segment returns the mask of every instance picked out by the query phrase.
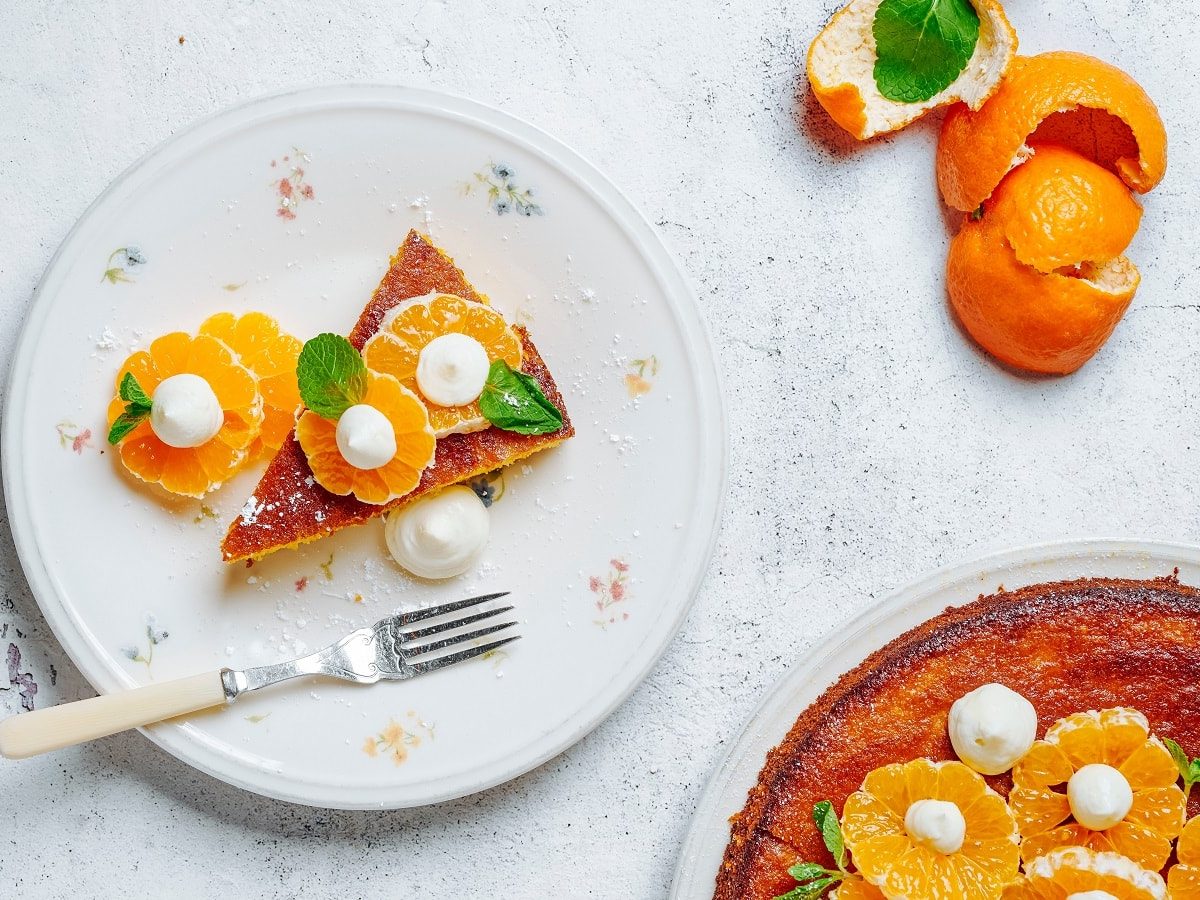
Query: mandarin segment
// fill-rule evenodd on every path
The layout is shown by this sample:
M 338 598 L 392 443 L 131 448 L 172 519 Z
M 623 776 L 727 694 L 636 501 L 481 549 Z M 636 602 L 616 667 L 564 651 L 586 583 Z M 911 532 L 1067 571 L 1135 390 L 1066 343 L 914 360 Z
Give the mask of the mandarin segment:
M 1141 868 L 1131 861 L 1115 853 L 1094 851 L 1079 847 L 1057 848 L 1040 857 L 1027 866 L 1025 875 L 1004 892 L 1004 900 L 1066 900 L 1073 895 L 1101 891 L 1120 900 L 1162 900 L 1166 895 L 1166 887 L 1159 873 Z
M 258 435 L 263 419 L 262 400 L 254 373 L 238 363 L 230 349 L 221 341 L 207 335 L 192 336 L 178 331 L 153 340 L 148 350 L 133 353 L 119 369 L 116 380 L 117 386 L 129 372 L 150 397 L 164 379 L 181 374 L 193 374 L 206 379 L 224 412 L 221 428 L 213 438 L 198 447 L 178 448 L 167 445 L 154 433 L 148 418 L 143 420 L 120 441 L 117 455 L 127 470 L 142 481 L 159 485 L 169 492 L 198 498 L 221 486 L 246 460 L 249 447 Z M 108 406 L 108 423 L 110 428 L 126 405 L 118 396 Z
M 254 372 L 258 379 L 258 388 L 263 397 L 264 417 L 259 436 L 250 449 L 250 458 L 255 459 L 275 454 L 294 426 L 297 411 L 301 404 L 295 366 L 303 344 L 295 337 L 282 331 L 275 319 L 261 312 L 251 312 L 239 316 L 229 312 L 212 315 L 201 324 L 200 332 L 219 339 L 237 354 L 240 363 Z
M 1167 881 L 1171 900 L 1200 900 L 1200 815 L 1189 820 L 1180 834 L 1176 847 L 1178 861 L 1168 872 Z
M 343 496 L 353 494 L 359 501 L 380 506 L 409 493 L 420 483 L 422 473 L 434 460 L 436 442 L 424 405 L 418 397 L 391 376 L 367 370 L 367 391 L 362 402 L 380 411 L 393 427 L 397 449 L 392 459 L 377 469 L 357 469 L 345 460 L 338 448 L 336 437 L 337 423 L 306 409 L 297 422 L 296 435 L 316 482 L 331 493 Z
M 436 294 L 410 301 L 398 307 L 384 319 L 379 333 L 366 342 L 362 354 L 369 368 L 392 376 L 421 399 L 427 408 L 431 424 L 438 437 L 481 430 L 490 426 L 476 402 L 456 407 L 444 407 L 429 401 L 421 395 L 415 378 L 421 351 L 435 338 L 452 333 L 463 334 L 480 342 L 490 362 L 501 359 L 514 369 L 519 369 L 522 361 L 521 341 L 501 315 L 489 306 L 448 294 Z
M 1049 117 L 1081 108 L 1106 111 L 1125 125 L 1131 134 L 1136 151 L 1113 160 L 1113 169 L 1130 189 L 1143 194 L 1153 188 L 1165 175 L 1167 139 L 1163 123 L 1153 102 L 1131 77 L 1110 64 L 1081 53 L 1058 51 L 1030 57 L 1016 57 L 995 93 L 976 111 L 961 105 L 951 108 L 943 121 L 937 152 L 937 179 L 946 203 L 968 213 L 987 200 L 1020 156 L 1027 139 Z
M 1016 876 L 1020 862 L 1015 821 L 1004 799 L 989 788 L 982 777 L 958 761 L 933 762 L 922 758 L 903 764 L 890 764 L 874 770 L 865 777 L 862 788 L 847 799 L 841 825 L 845 842 L 860 873 L 887 897 L 960 898 L 997 899 L 1004 885 Z M 911 805 L 922 800 L 942 800 L 956 805 L 966 825 L 961 849 L 945 854 L 913 839 L 906 830 L 905 817 Z
M 1145 868 L 1158 871 L 1170 856 L 1172 842 L 1184 825 L 1186 803 L 1183 793 L 1176 784 L 1178 772 L 1164 744 L 1149 733 L 1149 724 L 1142 714 L 1126 707 L 1074 714 L 1059 720 L 1047 729 L 1045 740 L 1036 743 L 1028 756 L 1014 767 L 1010 800 L 1022 837 L 1021 856 L 1028 863 L 1062 846 L 1078 846 L 1119 853 Z M 1095 762 L 1117 767 L 1127 779 L 1133 792 L 1133 805 L 1122 820 L 1106 830 L 1090 830 L 1073 820 L 1064 785 L 1076 771 Z M 1064 772 L 1056 754 L 1069 765 L 1070 771 Z M 1166 765 L 1171 765 L 1175 775 L 1166 774 Z

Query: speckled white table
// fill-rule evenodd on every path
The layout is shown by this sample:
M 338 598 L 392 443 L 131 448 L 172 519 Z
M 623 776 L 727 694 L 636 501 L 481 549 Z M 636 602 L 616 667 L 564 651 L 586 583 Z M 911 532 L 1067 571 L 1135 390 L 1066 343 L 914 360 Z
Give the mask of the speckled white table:
M 834 129 L 803 90 L 803 51 L 836 2 L 493 2 L 489 1 L 245 3 L 26 2 L 9 11 L 0 41 L 0 357 L 7 364 L 34 286 L 58 243 L 91 200 L 134 159 L 179 128 L 232 102 L 285 87 L 349 79 L 440 87 L 495 104 L 551 131 L 597 163 L 650 216 L 691 275 L 716 342 L 730 413 L 732 466 L 727 517 L 708 579 L 683 630 L 651 677 L 610 720 L 566 754 L 512 784 L 437 808 L 381 814 L 320 811 L 257 798 L 188 769 L 134 732 L 20 764 L 0 761 L 0 895 L 17 897 L 172 896 L 659 897 L 665 893 L 682 835 L 707 776 L 753 706 L 792 661 L 862 607 L 929 568 L 1016 544 L 1107 533 L 1195 541 L 1200 519 L 1194 491 L 1200 451 L 1194 394 L 1200 373 L 1200 271 L 1195 264 L 1200 186 L 1193 0 L 1009 0 L 1026 53 L 1063 47 L 1096 53 L 1135 74 L 1159 104 L 1170 134 L 1171 172 L 1145 203 L 1146 217 L 1130 252 L 1144 274 L 1140 293 L 1113 340 L 1081 373 L 1063 380 L 1023 380 L 990 364 L 960 335 L 945 305 L 941 270 L 949 235 L 931 169 L 936 121 L 863 147 Z M 13 678 L 1 677 L 0 714 L 14 713 L 33 682 L 38 706 L 92 694 L 55 641 L 30 597 L 6 527 L 0 530 L 0 649 L 22 657 Z

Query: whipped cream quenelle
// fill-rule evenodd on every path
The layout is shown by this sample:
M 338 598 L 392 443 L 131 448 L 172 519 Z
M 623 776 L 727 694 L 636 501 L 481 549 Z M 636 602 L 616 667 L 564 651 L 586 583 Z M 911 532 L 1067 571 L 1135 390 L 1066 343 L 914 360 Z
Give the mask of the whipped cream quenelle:
M 150 422 L 153 432 L 163 443 L 175 448 L 193 448 L 205 444 L 219 432 L 224 422 L 224 414 L 218 399 L 208 382 L 200 376 L 186 373 L 168 377 L 157 386 L 151 398 Z
M 1029 752 L 1035 740 L 1037 727 L 1037 714 L 1031 703 L 1020 694 L 1000 684 L 990 683 L 977 688 L 955 701 L 950 710 L 948 728 L 953 749 L 962 761 L 981 774 L 994 775 L 1007 771 Z
M 1117 900 L 1119 899 L 1107 891 L 1099 890 L 1089 890 L 1091 891 L 1078 892 L 1068 895 L 1067 900 Z
M 1086 828 L 1094 830 L 1105 830 L 1122 821 L 1131 809 L 1133 801 L 1132 788 L 1123 774 L 1109 765 L 1096 763 L 1083 766 L 1072 775 L 1067 784 L 1067 795 L 1071 811 L 1078 823 Z
M 480 342 L 467 335 L 459 333 L 448 333 L 434 338 L 420 352 L 416 372 L 417 387 L 425 398 L 436 405 L 450 407 L 467 405 L 477 399 L 482 392 L 488 375 L 490 364 L 486 351 Z
M 390 553 L 399 565 L 418 576 L 431 579 L 443 579 L 461 574 L 471 566 L 488 541 L 490 526 L 487 510 L 475 492 L 468 487 L 456 485 L 388 514 L 385 527 L 385 537 Z
M 397 447 L 395 432 L 391 423 L 384 414 L 374 407 L 367 404 L 357 404 L 346 409 L 338 420 L 335 434 L 337 446 L 343 457 L 350 465 L 363 470 L 376 469 L 386 464 L 396 455 Z
M 923 799 L 910 804 L 905 816 L 905 829 L 911 839 L 916 843 L 947 855 L 957 852 L 964 844 L 966 823 L 961 811 L 955 803 L 934 799 Z

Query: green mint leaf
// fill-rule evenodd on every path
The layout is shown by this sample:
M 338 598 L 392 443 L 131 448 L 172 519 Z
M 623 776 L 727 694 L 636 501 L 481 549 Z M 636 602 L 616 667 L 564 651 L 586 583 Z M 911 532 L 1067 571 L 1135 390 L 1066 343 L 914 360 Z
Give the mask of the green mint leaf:
M 110 445 L 116 445 L 142 422 L 149 414 L 149 408 L 131 412 L 127 406 L 126 410 L 114 420 L 109 432 L 107 440 Z
M 297 367 L 299 390 L 305 406 L 322 417 L 336 421 L 347 408 L 361 402 L 365 396 L 367 383 L 366 366 L 359 351 L 344 337 L 330 333 L 323 333 L 305 343 L 299 356 Z
M 845 847 L 838 819 L 830 801 L 821 801 L 814 806 L 813 817 L 816 824 L 821 833 L 824 844 L 834 858 L 839 869 L 845 872 Z
M 501 358 L 491 364 L 487 380 L 478 401 L 482 414 L 493 425 L 501 429 L 527 435 L 553 433 L 563 426 L 562 414 L 543 394 L 535 379 L 521 372 L 514 370 Z
M 806 884 L 800 885 L 785 894 L 778 895 L 772 900 L 814 900 L 822 895 L 830 885 L 839 880 L 840 876 L 838 878 L 828 877 Z
M 125 372 L 119 387 L 119 398 L 124 400 L 132 406 L 149 410 L 152 404 L 151 398 L 145 392 L 131 372 Z
M 1185 782 L 1189 784 L 1193 784 L 1200 781 L 1200 759 L 1193 759 L 1190 764 L 1189 769 L 1189 773 L 1185 777 Z
M 1193 773 L 1192 762 L 1177 742 L 1169 738 L 1164 738 L 1163 741 L 1178 769 L 1185 785 L 1189 784 L 1193 780 L 1192 775 Z
M 897 102 L 914 103 L 926 101 L 945 89 L 965 70 L 978 42 L 980 21 L 978 13 L 968 0 L 884 0 L 876 10 L 873 31 L 876 43 L 875 82 L 882 96 Z
M 805 862 L 794 865 L 788 869 L 788 874 L 798 882 L 805 882 L 825 876 L 829 874 L 825 867 L 817 863 Z

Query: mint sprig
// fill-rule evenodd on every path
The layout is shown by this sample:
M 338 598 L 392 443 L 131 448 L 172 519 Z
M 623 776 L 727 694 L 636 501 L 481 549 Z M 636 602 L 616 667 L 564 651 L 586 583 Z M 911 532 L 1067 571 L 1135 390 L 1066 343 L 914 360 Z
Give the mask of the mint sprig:
M 777 896 L 772 900 L 814 900 L 824 894 L 826 890 L 849 875 L 846 865 L 846 850 L 838 819 L 831 802 L 823 800 L 814 806 L 813 817 L 825 845 L 835 861 L 837 869 L 830 869 L 818 863 L 810 862 L 797 863 L 788 869 L 788 874 L 798 882 L 797 886 L 787 893 Z
M 527 435 L 553 433 L 563 426 L 563 415 L 545 396 L 534 378 L 514 369 L 503 359 L 497 359 L 491 364 L 486 382 L 478 401 L 483 416 L 493 425 L 501 429 Z
M 336 420 L 350 407 L 362 402 L 367 390 L 367 370 L 361 354 L 344 336 L 324 332 L 305 343 L 298 358 L 297 375 L 300 395 L 305 406 L 323 418 Z
M 977 45 L 980 25 L 979 14 L 968 0 L 884 0 L 876 10 L 873 26 L 876 48 L 874 78 L 881 95 L 896 102 L 916 103 L 928 100 L 946 88 L 964 71 Z
M 109 431 L 107 440 L 110 445 L 116 445 L 150 415 L 152 404 L 151 396 L 147 395 L 132 373 L 126 372 L 121 381 L 118 390 L 119 397 L 126 402 L 124 410 L 114 421 Z
M 1169 738 L 1164 738 L 1163 741 L 1166 746 L 1180 773 L 1183 784 L 1185 800 L 1189 797 L 1193 785 L 1200 781 L 1200 758 L 1190 758 L 1177 742 Z

